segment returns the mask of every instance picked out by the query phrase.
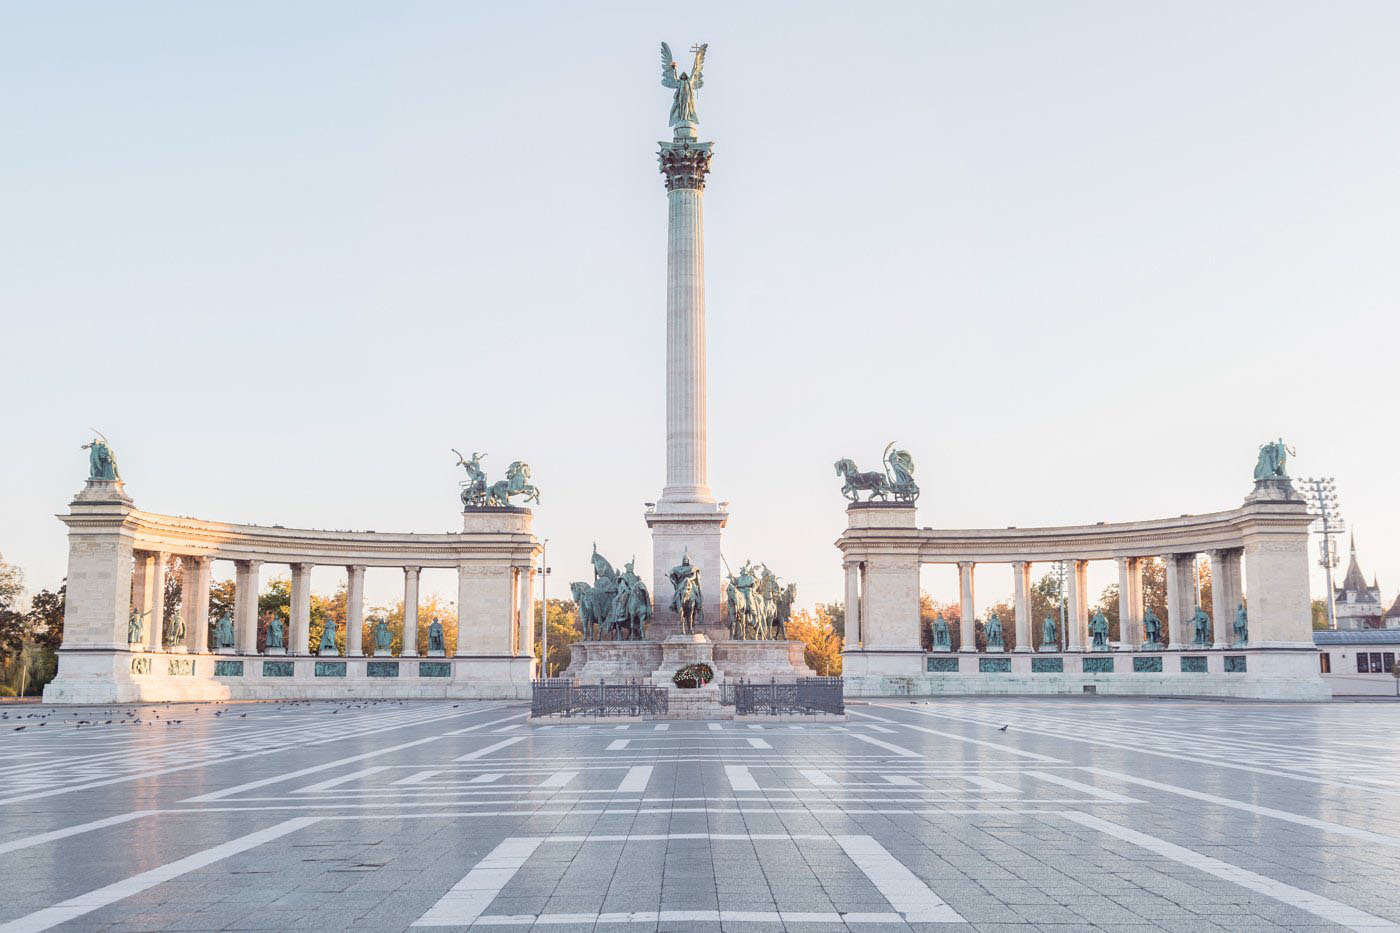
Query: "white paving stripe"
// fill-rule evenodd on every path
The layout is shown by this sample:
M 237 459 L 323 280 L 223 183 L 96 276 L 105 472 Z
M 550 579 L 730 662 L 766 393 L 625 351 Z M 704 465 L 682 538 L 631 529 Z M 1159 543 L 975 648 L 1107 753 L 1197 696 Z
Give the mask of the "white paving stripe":
M 862 870 L 885 898 L 910 923 L 964 923 L 964 919 L 887 850 L 869 835 L 838 835 L 835 839 L 849 858 Z
M 883 775 L 884 780 L 890 784 L 900 786 L 915 786 L 922 787 L 921 783 L 907 776 L 892 774 Z
M 750 746 L 756 749 L 771 749 L 772 747 L 768 742 L 760 738 L 748 738 L 747 741 Z
M 858 716 L 928 734 L 950 739 L 969 744 L 992 748 L 1004 754 L 1054 764 L 1065 764 L 1064 760 L 1048 756 L 1008 747 L 1004 744 L 976 739 L 961 735 L 903 722 L 848 709 L 848 715 Z M 872 706 L 902 711 L 907 711 L 902 708 L 872 702 Z M 917 710 L 906 710 L 922 715 L 935 715 Z
M 851 737 L 863 742 L 888 750 L 903 757 L 923 758 L 923 756 L 907 748 L 862 734 L 852 734 Z
M 1042 771 L 1034 770 L 1026 770 L 1025 775 L 1047 782 L 1089 794 L 1114 803 L 1126 803 L 1131 804 L 1144 803 L 1141 800 L 1102 789 L 1094 786 Z
M 567 786 L 572 780 L 578 776 L 579 771 L 575 770 L 563 770 L 556 772 L 539 785 L 546 788 L 561 788 Z
M 786 925 L 808 923 L 833 924 L 904 924 L 898 913 L 855 913 L 771 911 L 663 910 L 622 913 L 607 913 L 492 915 L 480 916 L 474 926 L 583 925 L 636 923 L 657 925 L 663 923 L 779 923 Z
M 358 779 L 366 776 L 388 770 L 390 766 L 374 766 L 352 772 L 348 774 L 303 787 L 292 791 L 299 794 L 323 791 Z
M 140 810 L 132 812 L 52 831 L 0 843 L 0 854 L 16 851 L 63 838 L 116 825 L 159 812 L 154 810 Z
M 518 736 L 506 739 L 464 755 L 454 758 L 453 762 L 459 762 L 479 759 L 498 750 L 520 742 L 524 740 L 525 736 Z
M 653 766 L 639 766 L 630 768 L 616 790 L 622 793 L 637 793 L 644 792 L 650 780 L 653 770 Z
M 653 731 L 668 731 L 670 727 L 669 724 L 663 724 L 658 724 L 654 726 Z
M 441 742 L 443 735 L 455 735 L 473 731 L 513 719 L 523 718 L 527 713 L 513 716 L 438 735 L 431 736 L 305 768 L 242 784 L 187 799 L 181 802 L 196 803 L 217 801 L 242 792 L 337 768 L 344 765 L 433 742 Z M 472 713 L 456 714 L 454 715 L 468 715 Z
M 806 777 L 809 782 L 816 786 L 831 787 L 839 786 L 837 781 L 824 771 L 817 769 L 802 769 L 799 773 Z
M 106 906 L 213 863 L 256 847 L 319 821 L 314 817 L 299 817 L 278 824 L 76 897 L 0 925 L 0 933 L 35 933 L 73 920 Z
M 442 770 L 423 770 L 393 782 L 394 785 L 411 785 L 422 784 L 433 777 L 442 773 Z
M 479 784 L 490 783 L 498 781 L 505 776 L 505 772 L 488 772 L 470 779 L 469 784 Z
M 736 765 L 726 765 L 725 771 L 732 788 L 735 792 L 748 791 L 756 791 L 760 789 L 750 772 L 748 766 Z
M 626 749 L 630 743 L 630 739 L 618 739 L 612 741 L 607 747 L 606 751 L 617 751 Z
M 1314 828 L 1327 832 L 1364 840 L 1390 848 L 1400 848 L 1400 838 L 1280 810 L 1222 797 L 1095 767 L 1084 767 L 1085 771 L 1128 783 L 1164 791 L 1193 799 Z
M 509 837 L 503 841 L 475 866 L 431 908 L 411 925 L 415 926 L 470 926 L 480 917 L 487 907 L 542 842 L 542 837 Z
M 1084 813 L 1066 811 L 1061 815 L 1066 819 L 1140 847 L 1164 857 L 1233 883 L 1353 930 L 1400 930 L 1400 925 L 1350 906 L 1269 878 L 1163 840 Z

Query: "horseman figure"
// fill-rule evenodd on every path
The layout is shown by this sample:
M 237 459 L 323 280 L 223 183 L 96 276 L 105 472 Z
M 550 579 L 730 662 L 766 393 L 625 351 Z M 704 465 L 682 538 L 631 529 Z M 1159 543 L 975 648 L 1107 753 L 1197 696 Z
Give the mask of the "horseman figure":
M 759 637 L 759 631 L 762 620 L 761 602 L 762 597 L 758 589 L 759 579 L 751 562 L 746 561 L 737 575 L 730 576 L 728 591 L 731 609 L 731 635 L 737 639 L 747 639 Z
M 648 590 L 639 576 L 634 573 L 635 558 L 627 563 L 623 572 L 617 575 L 616 582 L 617 589 L 613 598 L 607 626 L 609 633 L 615 638 L 619 638 L 619 633 L 625 630 L 627 640 L 641 640 L 644 636 L 644 628 L 651 616 L 651 604 Z
M 453 448 L 459 459 L 459 465 L 463 466 L 467 474 L 467 479 L 458 483 L 461 488 L 461 500 L 464 507 L 479 507 L 487 504 L 487 486 L 486 477 L 480 463 L 481 458 L 485 456 L 484 452 L 473 452 L 473 457 L 469 461 Z
M 697 623 L 703 624 L 703 599 L 701 587 L 701 573 L 699 567 L 691 563 L 687 550 L 683 555 L 682 562 L 668 572 L 668 577 L 673 587 L 673 598 L 669 607 L 679 616 L 682 634 L 693 634 Z

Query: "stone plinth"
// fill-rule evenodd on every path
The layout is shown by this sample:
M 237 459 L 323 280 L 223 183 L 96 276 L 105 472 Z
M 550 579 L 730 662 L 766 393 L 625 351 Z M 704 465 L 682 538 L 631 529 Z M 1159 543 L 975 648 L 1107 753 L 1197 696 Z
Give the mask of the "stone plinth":
M 706 636 L 699 634 L 687 635 L 677 634 L 667 638 L 660 644 L 662 655 L 660 665 L 651 673 L 650 679 L 656 685 L 671 684 L 673 675 L 682 668 L 690 664 L 701 663 L 709 665 L 714 672 L 713 683 L 719 683 L 723 678 L 723 673 L 715 661 L 715 644 Z
M 790 641 L 753 641 L 713 640 L 699 634 L 691 636 L 673 635 L 662 641 L 610 641 L 578 642 L 571 645 L 571 663 L 563 675 L 582 682 L 641 680 L 668 686 L 676 670 L 688 663 L 705 662 L 715 670 L 716 680 L 792 681 L 800 677 L 814 676 L 814 672 L 805 664 L 803 643 Z
M 703 620 L 697 629 L 715 641 L 728 636 L 724 598 L 724 576 L 721 552 L 721 532 L 729 516 L 714 504 L 692 503 L 673 505 L 663 501 L 644 515 L 653 537 L 653 570 L 652 589 L 655 616 L 649 626 L 649 635 L 659 640 L 680 632 L 680 620 L 669 606 L 674 593 L 668 574 L 688 554 L 692 564 L 700 569 Z

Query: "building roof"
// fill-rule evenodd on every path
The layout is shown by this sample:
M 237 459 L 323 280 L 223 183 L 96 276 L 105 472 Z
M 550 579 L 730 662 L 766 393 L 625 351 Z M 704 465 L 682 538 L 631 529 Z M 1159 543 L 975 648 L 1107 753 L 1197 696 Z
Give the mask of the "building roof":
M 1398 594 L 1390 609 L 1386 611 L 1382 617 L 1384 619 L 1393 619 L 1400 620 L 1400 594 Z M 1397 621 L 1396 625 L 1400 625 L 1400 621 Z
M 1318 630 L 1313 632 L 1314 644 L 1320 646 L 1343 645 L 1400 645 L 1400 627 L 1391 629 L 1339 630 Z
M 1352 591 L 1365 594 L 1370 588 L 1365 580 L 1357 559 L 1354 534 L 1351 539 L 1350 558 L 1348 570 L 1339 591 Z

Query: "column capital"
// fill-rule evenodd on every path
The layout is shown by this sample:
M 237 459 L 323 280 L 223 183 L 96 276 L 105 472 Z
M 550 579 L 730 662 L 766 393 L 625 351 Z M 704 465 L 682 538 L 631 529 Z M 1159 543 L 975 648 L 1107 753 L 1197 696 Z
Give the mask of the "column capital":
M 288 567 L 297 572 L 303 573 L 311 571 L 316 566 L 314 563 L 305 561 L 291 562 Z
M 244 570 L 260 568 L 265 561 L 261 559 L 236 559 L 234 562 L 236 566 Z
M 417 576 L 421 571 L 421 567 L 419 566 L 406 565 L 402 568 L 406 576 L 411 575 Z
M 960 570 L 966 568 L 971 568 L 976 566 L 976 561 L 958 561 L 957 564 Z
M 705 176 L 709 173 L 713 147 L 713 142 L 693 142 L 687 140 L 661 141 L 658 155 L 660 172 L 665 176 L 667 191 L 682 189 L 704 190 Z

